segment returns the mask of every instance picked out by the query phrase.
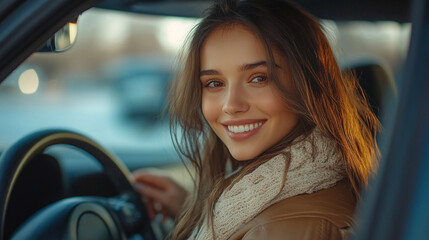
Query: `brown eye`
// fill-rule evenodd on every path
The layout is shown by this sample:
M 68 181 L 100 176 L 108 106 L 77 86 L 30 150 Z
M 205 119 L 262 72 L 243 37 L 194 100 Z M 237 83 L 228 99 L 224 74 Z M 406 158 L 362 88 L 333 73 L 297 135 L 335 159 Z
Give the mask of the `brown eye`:
M 204 87 L 211 88 L 215 88 L 224 86 L 225 85 L 221 82 L 217 81 L 210 81 L 204 85 Z
M 267 78 L 266 76 L 255 76 L 257 77 L 253 77 L 250 81 L 252 83 L 261 83 L 266 82 Z

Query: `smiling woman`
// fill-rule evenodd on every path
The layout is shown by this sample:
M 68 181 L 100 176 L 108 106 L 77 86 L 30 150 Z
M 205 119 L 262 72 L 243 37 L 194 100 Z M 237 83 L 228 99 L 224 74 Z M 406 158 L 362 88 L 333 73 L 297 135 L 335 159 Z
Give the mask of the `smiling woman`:
M 378 128 L 378 122 L 365 99 L 360 96 L 361 90 L 352 74 L 342 74 L 326 38 L 317 20 L 293 4 L 281 0 L 265 1 L 217 1 L 207 12 L 207 16 L 194 28 L 184 52 L 181 71 L 172 86 L 170 94 L 170 109 L 173 139 L 179 152 L 192 163 L 196 171 L 195 190 L 188 198 L 183 210 L 167 214 L 178 219 L 172 239 L 342 239 L 352 225 L 354 208 L 361 189 L 366 186 L 368 179 L 374 168 L 378 150 L 375 139 Z M 178 203 L 184 192 L 169 181 L 164 181 L 166 186 L 155 186 L 148 180 L 151 176 L 144 174 L 136 174 L 136 180 L 146 185 L 141 190 L 142 194 L 166 209 Z
M 139 190 L 143 193 L 148 207 L 155 207 L 156 213 L 177 218 L 174 238 L 233 239 L 342 239 L 352 225 L 357 239 L 425 239 L 428 235 L 429 133 L 429 80 L 429 38 L 429 2 L 425 0 L 324 1 L 312 0 L 292 0 L 319 18 L 327 18 L 320 21 L 295 8 L 277 1 L 231 1 L 227 3 L 220 1 L 205 13 L 206 18 L 192 32 L 180 66 L 182 72 L 176 80 L 171 94 L 173 128 L 177 146 L 185 161 L 191 162 L 196 168 L 195 190 L 190 195 L 172 180 L 144 173 L 136 173 Z M 165 75 L 152 72 L 157 64 L 152 64 L 159 48 L 172 53 L 179 37 L 176 32 L 189 32 L 176 24 L 155 24 L 164 17 L 142 16 L 148 13 L 166 15 L 199 17 L 209 0 L 107 1 L 83 0 L 34 1 L 7 0 L 0 3 L 0 163 L 18 163 L 17 158 L 4 162 L 7 150 L 15 140 L 39 128 L 68 126 L 90 135 L 118 154 L 128 168 L 163 167 L 166 162 L 176 163 L 176 155 L 162 154 L 170 144 L 166 122 L 146 118 L 154 113 L 147 103 L 159 103 Z M 50 223 L 68 227 L 67 222 L 55 221 L 68 215 L 59 213 L 44 221 L 30 216 L 52 201 L 84 195 L 114 196 L 113 185 L 119 178 L 105 179 L 101 167 L 87 164 L 87 157 L 63 146 L 43 152 L 42 158 L 34 158 L 15 184 L 7 181 L 14 171 L 2 164 L 0 195 L 4 204 L 0 211 L 0 240 L 23 233 L 24 221 L 49 234 L 56 232 L 57 237 L 37 237 L 34 231 L 27 231 L 27 236 L 16 239 L 62 239 L 64 232 Z M 364 189 L 376 148 L 370 133 L 377 128 L 353 86 L 355 79 L 342 75 L 319 28 L 319 23 L 330 41 L 339 64 L 345 69 L 354 68 L 375 112 L 379 112 L 383 127 L 383 136 L 377 136 L 384 153 L 377 176 L 363 196 L 356 225 L 352 219 L 358 190 Z M 262 140 L 253 145 L 246 142 L 262 136 L 273 118 L 271 105 L 262 107 L 263 100 L 276 98 L 273 106 L 283 106 L 297 117 L 297 123 L 284 137 L 271 145 Z M 67 22 L 71 21 L 97 3 L 96 8 L 80 16 L 80 32 L 75 46 L 64 54 L 33 53 Z M 218 42 L 239 32 L 254 43 L 243 51 L 237 40 L 230 43 L 235 46 L 213 65 L 202 66 L 203 47 L 215 45 L 212 37 L 221 35 Z M 397 80 L 398 108 L 383 89 L 392 80 Z M 258 58 L 241 60 L 226 66 L 222 64 L 257 51 L 260 44 L 262 51 Z M 132 229 L 119 226 L 122 236 L 131 239 L 140 239 Z M 98 230 L 86 225 L 90 232 L 83 237 L 92 239 Z M 216 116 L 211 122 L 207 113 L 216 107 Z M 252 98 L 245 95 L 257 95 L 256 90 L 265 92 L 264 97 Z M 379 79 L 381 83 L 368 89 L 366 84 Z M 216 96 L 216 102 L 205 101 L 206 94 Z M 394 79 L 382 73 L 383 68 L 393 73 Z M 233 146 L 242 143 L 246 145 L 244 152 Z M 39 80 L 37 91 L 31 94 L 37 85 L 35 74 Z M 168 166 L 168 175 L 176 167 Z M 203 110 L 203 102 L 207 103 L 209 109 Z M 412 38 L 408 43 L 412 23 Z M 274 114 L 283 113 L 284 107 Z M 407 55 L 406 65 L 401 65 Z
M 239 160 L 247 160 L 255 158 L 286 136 L 296 124 L 298 120 L 297 115 L 282 98 L 282 94 L 268 77 L 267 61 L 264 49 L 257 37 L 251 30 L 242 25 L 236 25 L 229 28 L 220 28 L 215 30 L 206 38 L 201 51 L 201 69 L 200 76 L 203 87 L 202 96 L 202 112 L 209 125 L 226 146 L 234 159 Z M 280 54 L 275 54 L 278 59 L 276 59 L 277 71 L 281 78 L 286 80 L 287 85 L 291 86 L 290 76 L 286 76 L 284 69 L 288 69 L 286 61 Z

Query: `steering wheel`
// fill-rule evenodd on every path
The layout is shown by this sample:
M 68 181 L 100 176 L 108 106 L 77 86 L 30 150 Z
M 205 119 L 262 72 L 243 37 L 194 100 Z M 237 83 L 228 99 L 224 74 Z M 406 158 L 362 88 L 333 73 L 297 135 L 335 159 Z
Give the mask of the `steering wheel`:
M 27 220 L 14 234 L 11 239 L 67 239 L 71 240 L 94 239 L 110 239 L 114 240 L 125 239 L 132 234 L 138 234 L 146 240 L 157 239 L 151 227 L 150 220 L 139 195 L 133 187 L 131 174 L 128 170 L 119 160 L 96 143 L 83 135 L 74 132 L 63 130 L 45 130 L 34 133 L 23 138 L 6 150 L 0 157 L 0 240 L 4 240 L 4 231 L 6 214 L 11 194 L 18 179 L 25 165 L 36 156 L 44 151 L 47 147 L 58 144 L 71 145 L 88 153 L 101 163 L 107 176 L 112 182 L 120 195 L 112 198 L 96 197 L 73 197 L 64 199 L 51 204 L 39 211 Z

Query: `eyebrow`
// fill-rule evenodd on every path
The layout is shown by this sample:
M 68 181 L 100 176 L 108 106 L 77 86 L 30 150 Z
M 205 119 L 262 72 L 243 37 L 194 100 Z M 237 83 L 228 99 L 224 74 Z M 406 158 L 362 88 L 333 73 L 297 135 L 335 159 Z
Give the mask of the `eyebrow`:
M 266 60 L 253 63 L 245 64 L 239 67 L 240 72 L 241 71 L 245 71 L 250 70 L 256 68 L 260 66 L 266 66 L 267 64 Z M 200 71 L 200 76 L 211 75 L 219 75 L 220 73 L 220 72 L 216 70 L 211 70 L 212 69 L 208 70 L 204 70 Z M 276 64 L 274 65 L 279 68 L 281 68 Z
M 200 72 L 200 76 L 211 75 L 219 75 L 219 72 L 216 70 L 203 70 L 201 71 Z
M 259 62 L 247 64 L 242 65 L 239 69 L 241 70 L 239 71 L 245 71 L 250 70 L 256 68 L 260 66 L 266 66 L 267 64 L 267 62 L 265 61 L 259 61 Z

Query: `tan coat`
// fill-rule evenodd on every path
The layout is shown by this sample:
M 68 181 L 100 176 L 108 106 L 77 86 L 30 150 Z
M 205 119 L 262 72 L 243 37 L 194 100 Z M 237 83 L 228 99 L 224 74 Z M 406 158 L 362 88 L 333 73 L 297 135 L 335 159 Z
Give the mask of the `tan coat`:
M 353 222 L 353 215 L 356 203 L 351 191 L 351 187 L 344 182 L 340 182 L 334 187 L 311 194 L 305 194 L 285 199 L 278 203 L 268 208 L 262 212 L 238 231 L 231 236 L 230 240 L 321 240 L 344 239 Z

